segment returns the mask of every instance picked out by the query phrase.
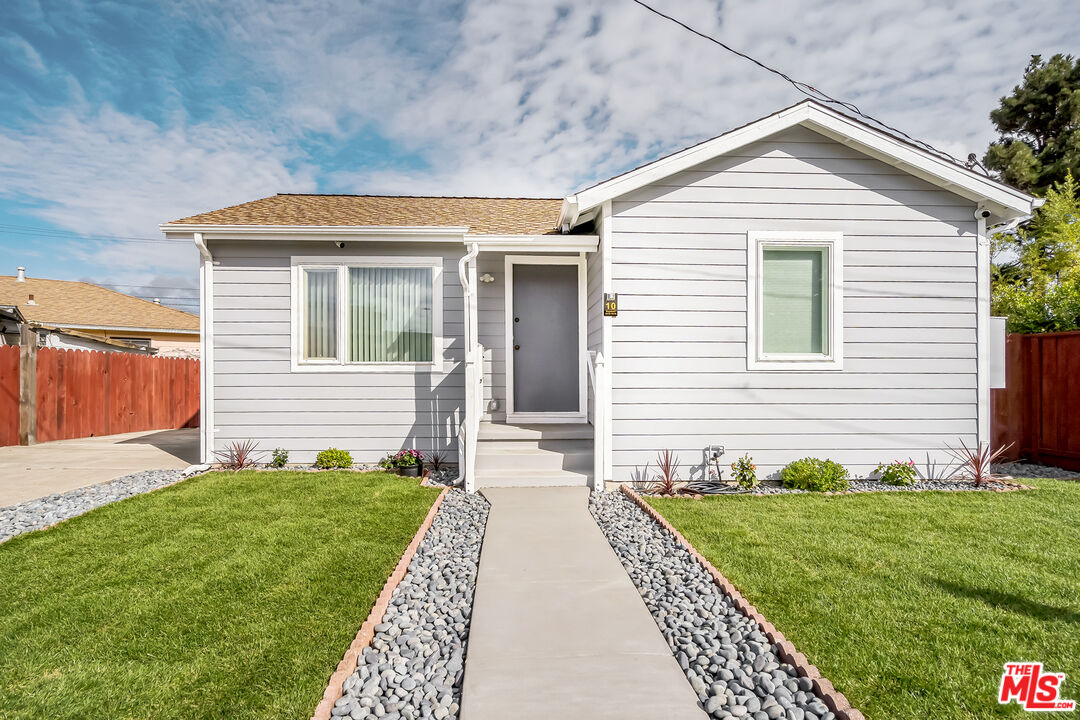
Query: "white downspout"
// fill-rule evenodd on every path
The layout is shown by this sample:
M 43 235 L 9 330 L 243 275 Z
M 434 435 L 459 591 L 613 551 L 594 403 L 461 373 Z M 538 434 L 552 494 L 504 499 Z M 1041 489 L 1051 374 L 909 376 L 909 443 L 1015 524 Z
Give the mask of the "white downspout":
M 465 349 L 465 364 L 464 381 L 466 385 L 464 409 L 459 427 L 458 440 L 459 469 L 464 478 L 464 488 L 468 493 L 475 490 L 474 473 L 474 459 L 472 449 L 475 445 L 474 434 L 478 431 L 479 417 L 473 417 L 482 400 L 476 401 L 477 384 L 476 371 L 482 372 L 482 357 L 478 363 L 475 357 L 476 331 L 473 314 L 475 286 L 471 279 L 475 274 L 475 267 L 469 269 L 469 264 L 477 258 L 479 251 L 478 243 L 472 243 L 467 253 L 459 260 L 458 267 L 459 280 L 463 290 L 464 328 L 463 342 Z M 464 427 L 464 435 L 460 430 Z
M 214 261 L 201 233 L 193 233 L 194 243 L 200 254 L 200 458 L 201 463 L 213 462 L 214 438 L 214 395 L 213 362 L 214 334 L 213 311 L 213 271 Z

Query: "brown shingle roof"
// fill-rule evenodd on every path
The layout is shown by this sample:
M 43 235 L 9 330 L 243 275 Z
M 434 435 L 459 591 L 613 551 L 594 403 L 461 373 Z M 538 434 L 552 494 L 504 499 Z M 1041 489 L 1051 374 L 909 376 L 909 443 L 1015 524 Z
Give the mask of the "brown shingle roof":
M 0 276 L 0 305 L 15 305 L 28 323 L 59 327 L 76 326 L 104 328 L 158 329 L 194 332 L 199 331 L 199 316 L 83 282 L 65 281 L 27 277 L 24 283 L 11 276 Z M 31 293 L 34 297 L 34 305 L 27 304 Z
M 273 196 L 177 220 L 177 224 L 249 225 L 376 226 L 467 226 L 471 234 L 554 234 L 561 206 L 560 198 L 510 198 L 279 194 Z

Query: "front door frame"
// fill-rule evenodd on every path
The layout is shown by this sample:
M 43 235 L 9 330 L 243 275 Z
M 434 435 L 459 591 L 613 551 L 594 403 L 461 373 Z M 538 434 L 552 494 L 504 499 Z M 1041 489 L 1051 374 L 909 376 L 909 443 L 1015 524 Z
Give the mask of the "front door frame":
M 505 333 L 504 337 L 506 364 L 506 422 L 511 423 L 587 423 L 588 386 L 587 369 L 584 361 L 587 338 L 587 299 L 586 256 L 584 252 L 575 256 L 547 255 L 505 255 L 505 294 L 504 301 Z M 513 320 L 514 315 L 513 300 L 513 268 L 515 264 L 552 265 L 575 265 L 578 269 L 578 329 L 579 403 L 577 412 L 514 412 L 514 358 L 513 339 L 514 335 Z

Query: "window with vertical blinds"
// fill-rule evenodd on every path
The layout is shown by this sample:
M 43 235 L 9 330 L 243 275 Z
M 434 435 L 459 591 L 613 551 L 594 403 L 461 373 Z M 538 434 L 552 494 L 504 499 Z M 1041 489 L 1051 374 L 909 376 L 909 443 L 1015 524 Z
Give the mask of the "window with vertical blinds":
M 392 266 L 354 262 L 330 266 L 324 264 L 298 265 L 298 279 L 297 358 L 299 362 L 325 366 L 404 365 L 436 362 L 437 341 L 441 336 L 441 320 L 436 314 L 441 311 L 440 282 L 441 259 L 402 259 Z
M 347 342 L 349 362 L 430 362 L 432 358 L 432 269 L 428 267 L 349 267 L 347 282 Z
M 332 360 L 337 358 L 338 274 L 337 269 L 305 269 L 303 273 L 303 355 L 306 360 Z
M 761 340 L 764 354 L 792 354 L 803 355 L 826 354 L 829 348 L 828 331 L 828 273 L 829 261 L 827 248 L 765 247 L 762 251 L 762 317 Z

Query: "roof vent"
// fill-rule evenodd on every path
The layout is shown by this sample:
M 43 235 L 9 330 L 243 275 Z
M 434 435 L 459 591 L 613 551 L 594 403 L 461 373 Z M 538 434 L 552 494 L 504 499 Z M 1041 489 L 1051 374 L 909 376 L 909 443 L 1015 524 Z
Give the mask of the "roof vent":
M 25 267 L 19 266 L 17 269 L 17 275 L 16 282 L 25 282 Z
M 29 293 L 27 305 L 35 305 L 37 304 L 34 299 L 34 295 Z

